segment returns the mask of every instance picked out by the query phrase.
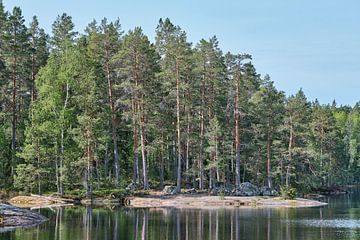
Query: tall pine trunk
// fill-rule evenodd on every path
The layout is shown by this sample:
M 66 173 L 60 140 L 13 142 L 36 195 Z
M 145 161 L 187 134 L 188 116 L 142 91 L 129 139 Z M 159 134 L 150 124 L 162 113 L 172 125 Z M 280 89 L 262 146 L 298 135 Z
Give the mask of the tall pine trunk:
M 240 156 L 240 138 L 239 119 L 239 105 L 238 107 L 239 101 L 239 82 L 237 79 L 236 83 L 236 87 L 235 100 L 234 98 L 235 104 L 234 102 L 235 110 L 234 108 L 235 114 L 235 150 L 236 154 L 235 171 L 235 183 L 237 189 L 240 185 L 241 180 L 240 171 L 240 165 L 241 161 Z
M 11 175 L 14 176 L 15 159 L 16 143 L 16 104 L 17 88 L 16 73 L 17 63 L 17 59 L 15 56 L 13 59 L 12 80 L 13 84 L 12 101 L 12 141 L 11 145 L 12 155 L 11 161 L 12 159 L 11 166 Z M 15 38 L 16 40 L 16 36 L 15 34 Z
M 189 175 L 188 170 L 189 172 L 189 168 L 190 162 L 189 164 L 190 158 L 190 143 L 191 125 L 191 118 L 190 103 L 189 106 L 187 108 L 187 130 L 186 147 L 186 166 L 185 166 L 187 174 L 186 177 L 186 181 L 188 184 L 189 180 Z M 190 97 L 189 100 L 190 102 Z
M 110 67 L 110 56 L 109 51 L 110 50 L 106 49 L 105 54 L 105 59 L 106 63 L 105 64 L 105 68 L 106 76 L 108 84 L 108 89 L 109 105 L 111 113 L 112 138 L 114 151 L 114 156 L 115 176 L 115 185 L 117 186 L 119 185 L 120 177 L 119 155 L 118 144 L 117 135 L 116 116 L 116 112 L 114 103 L 113 98 L 113 91 Z
M 145 125 L 142 106 L 139 104 L 140 130 L 141 149 L 142 156 L 143 172 L 143 180 L 144 188 L 145 190 L 149 189 L 148 179 L 147 162 L 145 144 Z M 141 101 L 141 105 L 143 105 L 143 101 Z
M 267 135 L 267 162 L 266 166 L 267 166 L 266 170 L 267 174 L 267 187 L 272 188 L 271 168 L 271 149 L 272 141 L 271 130 L 269 129 Z M 270 124 L 268 124 L 268 129 L 269 127 L 270 129 Z
M 138 175 L 138 133 L 136 119 L 136 110 L 137 108 L 134 100 L 132 104 L 133 112 L 133 152 L 134 156 L 133 163 L 133 174 L 132 181 L 133 183 L 137 183 Z
M 293 134 L 293 129 L 292 118 L 290 115 L 290 122 L 289 139 L 288 152 L 288 156 L 289 160 L 286 173 L 286 186 L 289 186 L 290 184 L 290 180 L 292 164 L 292 152 Z
M 162 129 L 161 149 L 161 153 L 160 166 L 160 190 L 163 190 L 164 186 L 164 134 Z
M 200 140 L 199 159 L 199 179 L 200 177 L 199 185 L 199 189 L 202 190 L 203 190 L 203 177 L 204 173 L 203 164 L 203 156 L 204 150 L 203 152 L 204 144 L 204 118 L 205 98 L 205 77 L 204 75 L 202 80 L 201 97 L 201 103 L 200 122 Z
M 180 119 L 180 79 L 179 66 L 178 59 L 176 59 L 176 105 L 177 125 L 177 145 L 178 157 L 177 176 L 177 183 L 176 192 L 179 193 L 181 192 L 181 181 L 182 183 L 181 174 L 181 169 L 182 171 L 181 162 L 181 138 Z

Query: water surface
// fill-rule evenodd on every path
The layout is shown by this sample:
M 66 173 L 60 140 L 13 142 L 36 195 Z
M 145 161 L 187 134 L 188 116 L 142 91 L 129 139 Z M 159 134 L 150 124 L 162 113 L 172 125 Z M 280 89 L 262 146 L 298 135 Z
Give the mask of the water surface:
M 71 240 L 94 239 L 98 240 L 131 239 L 149 239 L 154 240 L 165 239 L 177 240 L 184 239 L 188 240 L 201 239 L 224 239 L 229 240 L 233 239 L 286 240 L 321 240 L 360 239 L 360 191 L 351 194 L 323 199 L 329 202 L 329 206 L 311 208 L 289 209 L 284 208 L 250 209 L 185 210 L 169 209 L 139 209 L 115 207 L 111 208 L 72 207 L 38 210 L 44 215 L 48 217 L 49 221 L 37 227 L 29 229 L 18 229 L 14 231 L 0 234 L 0 240 L 28 240 L 32 239 L 41 240 Z

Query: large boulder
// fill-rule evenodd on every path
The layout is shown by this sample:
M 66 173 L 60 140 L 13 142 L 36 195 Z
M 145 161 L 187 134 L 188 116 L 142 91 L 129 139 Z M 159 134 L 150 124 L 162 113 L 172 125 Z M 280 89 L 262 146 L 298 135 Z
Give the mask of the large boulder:
M 255 185 L 249 182 L 243 182 L 245 183 L 241 183 L 239 187 L 239 190 L 243 192 L 244 196 L 258 196 L 260 193 L 260 189 Z
M 189 188 L 191 189 L 186 189 L 184 193 L 187 194 L 196 194 L 197 192 L 195 188 Z
M 126 190 L 130 191 L 134 191 L 140 189 L 140 186 L 135 182 L 131 182 L 126 188 Z
M 232 191 L 232 195 L 235 196 L 258 196 L 260 193 L 260 189 L 255 185 L 249 182 L 243 182 L 245 183 L 241 183 L 239 187 L 233 189 Z
M 35 212 L 26 209 L 22 209 L 14 206 L 2 204 L 0 204 L 1 225 L 0 229 L 0 233 L 3 232 L 13 230 L 14 228 L 21 227 L 32 227 L 42 223 L 47 220 L 45 217 Z
M 165 186 L 163 190 L 164 193 L 167 194 L 175 194 L 176 192 L 176 186 Z
M 232 190 L 233 192 L 233 188 L 228 186 L 222 185 L 223 186 L 218 186 L 211 189 L 209 193 L 209 195 L 214 196 L 222 195 L 225 196 L 229 196 L 233 195 Z

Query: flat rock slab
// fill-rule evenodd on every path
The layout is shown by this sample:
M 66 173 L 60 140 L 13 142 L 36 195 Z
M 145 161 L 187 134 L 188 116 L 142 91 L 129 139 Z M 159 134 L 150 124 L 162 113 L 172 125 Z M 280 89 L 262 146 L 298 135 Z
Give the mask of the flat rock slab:
M 233 196 L 229 197 L 225 197 L 201 195 L 175 195 L 177 196 L 149 197 L 130 197 L 125 199 L 125 205 L 131 207 L 159 208 L 160 207 L 189 208 L 222 208 L 245 207 L 251 208 L 264 207 L 285 207 L 290 208 L 309 207 L 322 206 L 328 204 L 323 202 L 312 200 L 299 198 L 292 200 L 286 200 L 279 197 L 237 197 Z
M 24 208 L 37 208 L 52 207 L 67 206 L 74 203 L 74 199 L 67 199 L 55 196 L 35 195 L 32 195 L 28 196 L 17 196 L 9 200 L 9 203 L 17 207 Z
M 0 212 L 2 219 L 2 223 L 0 226 L 0 232 L 10 231 L 16 228 L 21 227 L 32 227 L 42 223 L 47 220 L 45 217 L 35 212 L 26 209 L 22 209 L 14 206 L 2 204 L 0 204 Z

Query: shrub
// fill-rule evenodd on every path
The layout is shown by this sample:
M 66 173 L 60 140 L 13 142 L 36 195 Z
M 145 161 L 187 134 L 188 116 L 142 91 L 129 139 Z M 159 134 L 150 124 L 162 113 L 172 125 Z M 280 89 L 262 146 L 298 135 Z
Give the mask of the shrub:
M 286 186 L 282 186 L 280 189 L 281 196 L 286 199 L 288 199 L 292 200 L 296 198 L 297 194 L 297 190 L 295 188 Z

